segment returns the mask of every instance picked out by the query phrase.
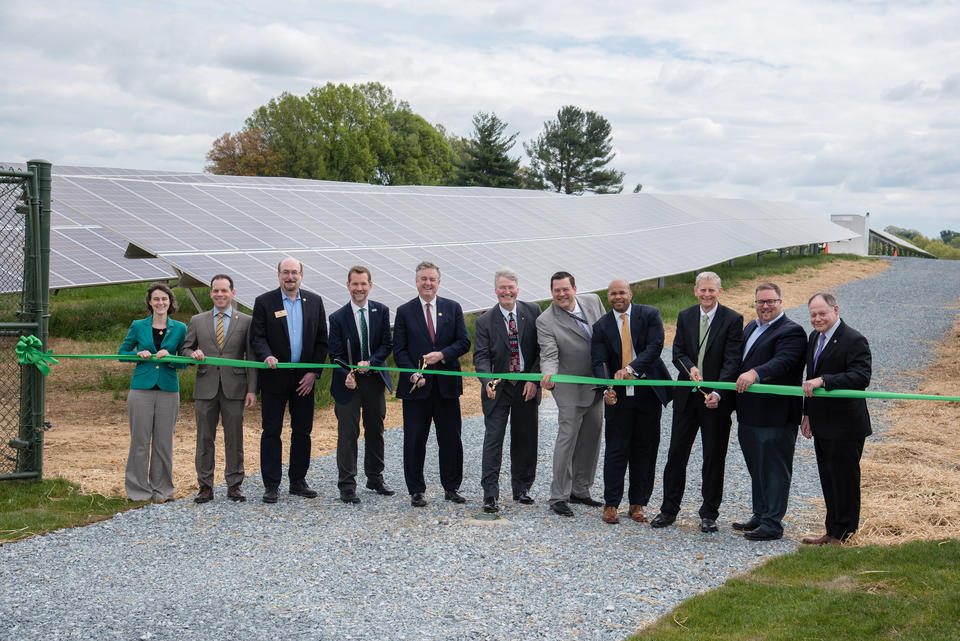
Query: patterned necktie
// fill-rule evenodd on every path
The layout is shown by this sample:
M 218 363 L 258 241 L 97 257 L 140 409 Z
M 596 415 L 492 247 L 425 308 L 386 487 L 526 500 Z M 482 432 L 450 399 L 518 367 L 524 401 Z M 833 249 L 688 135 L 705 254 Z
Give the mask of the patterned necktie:
M 369 361 L 368 327 L 365 318 L 365 308 L 359 308 L 360 316 L 361 349 L 361 360 L 365 361 Z
M 621 369 L 625 369 L 632 361 L 632 343 L 628 318 L 626 313 L 620 313 L 620 319 L 622 320 L 621 329 Z
M 818 345 L 814 358 L 814 369 L 818 368 L 817 367 L 818 361 L 825 344 L 826 335 L 821 333 L 819 338 Z
M 510 312 L 508 318 L 508 335 L 511 354 L 509 368 L 508 372 L 520 372 L 520 350 L 518 336 L 518 329 L 516 321 L 512 312 Z
M 219 312 L 215 315 L 217 316 L 216 327 L 216 341 L 219 349 L 222 351 L 224 344 L 224 327 L 223 318 L 226 314 L 222 312 Z
M 702 313 L 699 331 L 699 342 L 697 366 L 702 376 L 704 358 L 706 346 L 706 342 L 709 331 L 709 316 Z
M 580 313 L 566 312 L 568 315 L 576 321 L 580 330 L 585 337 L 589 340 L 592 338 L 592 331 L 590 326 L 586 321 L 584 312 L 581 309 Z
M 426 302 L 426 319 L 429 336 L 432 343 L 436 342 L 435 341 L 435 331 L 431 308 L 431 304 Z

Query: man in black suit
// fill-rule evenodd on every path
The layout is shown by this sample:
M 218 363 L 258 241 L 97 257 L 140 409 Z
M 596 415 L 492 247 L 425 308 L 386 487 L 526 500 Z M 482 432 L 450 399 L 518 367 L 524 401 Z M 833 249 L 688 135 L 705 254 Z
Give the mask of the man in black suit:
M 536 382 L 503 380 L 496 387 L 492 378 L 481 378 L 481 398 L 485 427 L 482 455 L 482 485 L 484 497 L 483 512 L 494 513 L 499 512 L 499 482 L 503 444 L 508 416 L 511 424 L 511 483 L 514 500 L 526 505 L 535 503 L 528 493 L 535 479 L 538 448 L 538 408 L 542 393 Z M 498 304 L 477 319 L 475 328 L 473 361 L 477 373 L 535 373 L 540 371 L 536 321 L 541 311 L 537 304 L 518 300 L 519 291 L 517 274 L 508 268 L 495 272 L 494 281 Z
M 286 258 L 278 264 L 279 288 L 260 295 L 255 300 L 252 317 L 251 342 L 256 358 L 266 363 L 271 369 L 261 370 L 258 381 L 262 399 L 261 472 L 265 488 L 263 499 L 264 503 L 276 503 L 282 474 L 281 432 L 285 408 L 289 402 L 291 426 L 290 460 L 288 474 L 291 494 L 314 499 L 318 494 L 305 482 L 311 456 L 311 437 L 314 408 L 314 385 L 322 370 L 277 369 L 277 362 L 323 363 L 327 357 L 327 332 L 326 317 L 321 297 L 300 288 L 303 272 L 302 264 L 294 258 Z
M 801 421 L 802 401 L 799 397 L 766 394 L 746 393 L 753 383 L 799 386 L 802 380 L 806 335 L 800 326 L 786 317 L 783 311 L 780 287 L 772 283 L 762 283 L 755 289 L 756 320 L 747 324 L 743 331 L 744 343 L 739 375 L 736 381 L 738 428 L 739 441 L 752 482 L 752 517 L 746 521 L 733 524 L 733 528 L 744 533 L 746 539 L 756 541 L 781 539 L 783 532 L 782 520 L 787 508 L 798 425 Z
M 367 478 L 366 487 L 380 494 L 389 496 L 396 493 L 384 482 L 384 420 L 386 408 L 384 389 L 393 390 L 389 373 L 383 370 L 369 370 L 369 366 L 384 367 L 392 349 L 389 308 L 367 298 L 373 285 L 370 270 L 364 266 L 353 266 L 348 272 L 347 287 L 352 300 L 330 316 L 329 354 L 332 362 L 338 360 L 356 368 L 348 372 L 340 368 L 332 371 L 330 390 L 335 402 L 335 414 L 338 422 L 337 445 L 338 487 L 343 503 L 361 503 L 356 491 L 356 480 L 361 414 L 363 419 L 365 442 L 364 471 Z
M 813 390 L 819 388 L 864 390 L 869 385 L 872 372 L 872 357 L 867 338 L 839 319 L 839 307 L 833 294 L 822 292 L 814 295 L 807 303 L 813 329 L 809 337 L 806 359 L 807 380 L 803 383 L 804 403 L 801 431 L 806 438 L 813 437 L 818 468 L 826 507 L 825 536 L 802 538 L 802 543 L 814 545 L 839 544 L 856 532 L 859 525 L 860 503 L 860 461 L 866 436 L 872 433 L 866 399 L 821 398 L 813 396 Z
M 636 523 L 648 520 L 643 511 L 652 493 L 659 442 L 662 409 L 670 400 L 663 387 L 637 386 L 615 386 L 604 393 L 605 411 L 604 498 L 603 522 L 612 524 L 619 523 L 618 508 L 623 496 L 625 472 L 629 464 L 630 476 L 628 493 L 629 505 L 628 514 Z M 595 377 L 608 378 L 611 371 L 615 380 L 631 380 L 637 378 L 665 380 L 670 376 L 660 357 L 663 348 L 664 331 L 659 312 L 655 307 L 631 303 L 632 291 L 626 280 L 618 279 L 609 283 L 607 295 L 611 309 L 594 324 L 591 341 L 591 357 Z
M 405 482 L 414 507 L 426 506 L 424 495 L 426 487 L 423 471 L 426 447 L 431 421 L 435 423 L 439 454 L 439 468 L 445 499 L 457 503 L 464 503 L 465 499 L 458 491 L 462 480 L 463 454 L 461 436 L 461 419 L 459 398 L 462 393 L 461 376 L 428 374 L 432 370 L 460 371 L 459 358 L 470 350 L 470 341 L 460 304 L 437 296 L 440 280 L 440 270 L 433 262 L 423 261 L 416 268 L 416 285 L 420 296 L 398 307 L 394 328 L 394 354 L 397 367 L 421 370 L 412 374 L 401 373 L 397 388 L 397 397 L 403 400 L 404 448 L 403 458 Z
M 686 483 L 686 470 L 691 450 L 698 431 L 701 437 L 702 453 L 701 494 L 703 499 L 699 511 L 701 532 L 717 532 L 716 521 L 722 499 L 725 465 L 734 401 L 734 392 L 704 388 L 675 387 L 673 393 L 673 414 L 670 445 L 663 478 L 663 501 L 659 513 L 651 522 L 652 528 L 666 527 L 674 522 L 679 511 Z M 722 293 L 721 279 L 715 272 L 704 271 L 696 277 L 694 291 L 699 303 L 679 312 L 672 350 L 674 364 L 678 371 L 678 380 L 703 381 L 733 381 L 737 378 L 743 340 L 743 316 L 718 302 Z

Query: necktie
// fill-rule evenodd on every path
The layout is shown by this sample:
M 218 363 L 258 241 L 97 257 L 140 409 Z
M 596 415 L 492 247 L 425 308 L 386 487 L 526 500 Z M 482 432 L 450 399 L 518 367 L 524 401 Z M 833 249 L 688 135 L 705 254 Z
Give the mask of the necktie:
M 430 303 L 426 303 L 426 319 L 429 336 L 432 343 L 435 342 L 435 331 L 434 324 L 432 316 L 431 305 Z
M 625 369 L 632 361 L 632 343 L 628 318 L 626 313 L 621 313 L 620 317 L 622 321 L 621 328 L 621 369 Z
M 818 360 L 825 345 L 825 334 L 821 333 L 819 338 L 818 345 L 814 358 L 814 369 L 817 369 Z
M 216 327 L 216 341 L 219 349 L 222 350 L 224 345 L 224 327 L 223 318 L 226 314 L 222 312 L 219 312 L 215 315 L 217 316 Z
M 709 319 L 708 315 L 704 314 L 701 317 L 701 321 L 699 331 L 699 342 L 697 366 L 702 375 L 704 355 L 705 355 L 706 343 L 707 336 L 709 332 Z
M 511 354 L 509 368 L 509 372 L 520 372 L 520 353 L 517 323 L 511 311 L 508 316 L 508 335 Z
M 365 308 L 359 308 L 360 316 L 361 350 L 361 360 L 365 361 L 369 361 L 368 327 L 365 318 Z
M 577 323 L 579 328 L 585 337 L 589 340 L 592 336 L 592 331 L 590 325 L 586 321 L 584 313 L 582 311 L 578 313 L 567 312 Z

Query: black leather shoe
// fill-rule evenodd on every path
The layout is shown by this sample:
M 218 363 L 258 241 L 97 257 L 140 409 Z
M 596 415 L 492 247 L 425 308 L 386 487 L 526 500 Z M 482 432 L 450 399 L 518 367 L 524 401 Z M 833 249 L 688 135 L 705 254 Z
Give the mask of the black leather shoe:
M 579 497 L 571 494 L 569 501 L 571 503 L 578 504 L 582 504 L 587 506 L 596 507 L 602 507 L 603 503 L 592 498 L 588 495 L 584 497 Z
M 744 533 L 744 538 L 751 541 L 760 541 L 777 540 L 782 538 L 782 535 L 771 531 L 766 528 L 761 526 L 753 530 L 748 531 Z
M 445 500 L 455 502 L 453 503 L 461 504 L 466 502 L 466 499 L 456 490 L 445 490 L 444 495 Z
M 302 481 L 295 484 L 291 484 L 289 491 L 290 495 L 297 495 L 306 498 L 316 498 L 319 494 L 309 486 L 306 481 Z
M 664 512 L 659 512 L 650 522 L 651 527 L 656 528 L 663 528 L 672 525 L 676 519 L 676 515 L 668 514 Z
M 550 505 L 550 509 L 557 514 L 562 516 L 571 517 L 575 516 L 573 512 L 565 501 L 559 501 Z
M 382 480 L 378 482 L 372 482 L 368 481 L 366 487 L 369 489 L 374 491 L 378 494 L 386 496 L 391 496 L 395 495 L 395 491 L 391 488 L 384 482 Z
M 207 486 L 201 486 L 194 500 L 195 504 L 200 504 L 212 501 L 214 497 L 213 492 L 211 487 Z
M 718 532 L 718 527 L 714 519 L 704 517 L 701 519 L 700 528 L 701 532 L 707 533 Z
M 415 507 L 424 507 L 428 504 L 422 493 L 415 493 L 411 495 L 411 505 Z
M 734 530 L 744 532 L 754 530 L 761 525 L 760 521 L 753 517 L 748 520 L 744 522 L 736 522 L 732 523 L 732 527 Z
M 484 499 L 483 506 L 483 512 L 488 514 L 493 513 L 499 512 L 499 508 L 496 499 L 493 497 L 488 497 Z
M 514 494 L 513 499 L 518 502 L 525 505 L 531 505 L 535 502 L 533 498 L 529 496 L 526 490 L 522 490 Z
M 340 499 L 343 503 L 352 504 L 359 504 L 361 501 L 354 490 L 348 490 L 340 492 Z
M 278 499 L 278 487 L 266 487 L 263 495 L 262 500 L 265 503 L 273 504 L 277 503 Z

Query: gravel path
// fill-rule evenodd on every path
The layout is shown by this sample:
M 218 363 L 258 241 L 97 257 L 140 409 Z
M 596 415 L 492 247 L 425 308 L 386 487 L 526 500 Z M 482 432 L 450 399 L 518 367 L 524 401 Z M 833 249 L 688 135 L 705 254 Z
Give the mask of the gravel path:
M 657 531 L 625 519 L 616 527 L 600 522 L 600 509 L 575 506 L 576 519 L 557 518 L 545 507 L 556 422 L 556 405 L 546 400 L 541 407 L 539 477 L 532 492 L 538 503 L 530 508 L 507 501 L 499 522 L 475 521 L 480 510 L 479 457 L 484 425 L 478 416 L 464 420 L 465 478 L 462 488 L 469 500 L 464 507 L 444 502 L 438 480 L 435 440 L 431 439 L 426 466 L 429 507 L 412 509 L 404 493 L 385 498 L 363 490 L 361 506 L 337 502 L 335 457 L 315 458 L 307 480 L 322 493 L 313 502 L 284 494 L 275 507 L 261 504 L 259 474 L 245 484 L 251 500 L 239 505 L 226 500 L 221 486 L 215 502 L 198 507 L 188 499 L 126 512 L 106 522 L 4 545 L 0 551 L 0 639 L 454 639 L 620 639 L 695 593 L 721 585 L 727 578 L 772 556 L 791 552 L 806 532 L 819 532 L 819 488 L 811 444 L 800 438 L 785 540 L 751 544 L 732 531 L 729 523 L 749 514 L 749 481 L 734 433 L 729 451 L 725 497 L 717 534 L 703 535 L 697 528 L 699 450 L 693 453 L 683 509 L 676 526 Z M 928 363 L 930 349 L 954 323 L 960 291 L 960 262 L 896 258 L 887 273 L 837 289 L 842 317 L 869 337 L 874 355 L 874 389 L 909 391 L 914 381 L 900 372 Z M 387 481 L 401 490 L 401 429 L 387 433 Z M 658 477 L 665 463 L 671 412 L 664 412 Z M 790 310 L 790 316 L 809 328 L 804 308 Z M 659 477 L 650 511 L 655 513 L 660 499 Z M 600 470 L 594 496 L 602 495 Z

